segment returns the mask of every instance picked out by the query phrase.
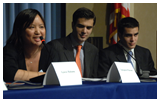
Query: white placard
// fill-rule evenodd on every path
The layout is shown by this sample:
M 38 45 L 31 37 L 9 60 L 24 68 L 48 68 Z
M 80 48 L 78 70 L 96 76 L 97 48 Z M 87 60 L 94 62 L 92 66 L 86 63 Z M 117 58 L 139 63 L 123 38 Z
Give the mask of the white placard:
M 140 83 L 140 81 L 135 71 L 130 63 L 124 62 L 114 62 L 111 67 L 108 73 L 107 78 L 107 82 L 118 82 L 122 81 L 122 83 Z
M 6 86 L 4 80 L 3 82 L 3 91 L 7 91 L 8 90 Z
M 61 86 L 76 85 L 82 85 L 82 80 L 80 72 L 76 63 L 77 62 L 52 62 L 49 67 L 44 78 L 43 85 L 57 85 L 59 84 Z

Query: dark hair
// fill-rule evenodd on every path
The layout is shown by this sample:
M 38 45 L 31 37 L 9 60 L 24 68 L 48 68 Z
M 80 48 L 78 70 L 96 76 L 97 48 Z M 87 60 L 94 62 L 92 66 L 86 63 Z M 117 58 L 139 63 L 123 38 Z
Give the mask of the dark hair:
M 22 32 L 24 32 L 26 28 L 30 26 L 30 25 L 34 20 L 37 14 L 40 16 L 44 24 L 45 28 L 46 28 L 44 19 L 43 18 L 39 11 L 34 9 L 26 9 L 22 11 L 16 16 L 16 18 L 14 22 L 13 30 L 11 35 L 7 41 L 7 44 L 12 43 L 16 48 L 17 46 L 18 50 L 21 50 L 23 47 Z
M 127 18 L 122 18 L 118 23 L 118 32 L 122 34 L 124 33 L 125 29 L 125 27 L 130 28 L 138 27 L 139 29 L 139 23 L 135 18 L 129 17 L 125 17 Z
M 73 17 L 73 23 L 76 24 L 78 19 L 81 18 L 92 19 L 92 17 L 94 21 L 93 24 L 94 26 L 96 22 L 96 17 L 92 11 L 87 8 L 83 7 L 82 7 L 78 9 L 74 12 Z

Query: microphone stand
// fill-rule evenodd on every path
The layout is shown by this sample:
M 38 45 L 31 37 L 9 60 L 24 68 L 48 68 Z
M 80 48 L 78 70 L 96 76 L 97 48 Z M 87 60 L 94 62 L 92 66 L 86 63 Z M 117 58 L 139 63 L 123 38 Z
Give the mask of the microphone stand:
M 128 53 L 129 52 L 125 50 L 122 46 L 118 44 L 127 54 L 129 54 L 129 56 L 130 56 L 136 61 L 137 67 L 137 74 L 139 77 L 142 76 L 142 69 L 141 69 L 139 64 L 136 59 L 136 58 L 133 57 L 133 56 Z
M 151 71 L 142 71 L 142 69 L 141 69 L 139 64 L 136 59 L 137 58 L 135 58 L 126 51 L 122 46 L 119 46 L 123 48 L 122 49 L 126 52 L 128 53 L 126 54 L 128 54 L 136 61 L 137 67 L 137 74 L 140 79 L 141 82 L 156 82 L 156 80 L 152 79 L 149 78 L 149 72 Z M 146 72 L 146 76 L 145 74 Z M 143 74 L 143 72 L 144 72 L 144 73 Z

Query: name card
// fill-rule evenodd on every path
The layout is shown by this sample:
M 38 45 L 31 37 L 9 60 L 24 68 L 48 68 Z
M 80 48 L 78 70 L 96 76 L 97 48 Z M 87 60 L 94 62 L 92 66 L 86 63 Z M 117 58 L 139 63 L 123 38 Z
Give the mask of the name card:
M 3 91 L 7 91 L 8 90 L 6 86 L 4 80 L 3 82 Z
M 49 67 L 47 71 L 46 72 L 43 82 L 43 85 L 58 85 L 62 86 L 75 85 L 82 85 L 82 80 L 80 72 L 76 63 L 77 62 L 52 62 Z
M 124 62 L 114 62 L 111 67 L 108 73 L 107 78 L 107 82 L 121 82 L 122 80 L 122 83 L 140 83 L 140 81 L 135 71 L 130 63 Z

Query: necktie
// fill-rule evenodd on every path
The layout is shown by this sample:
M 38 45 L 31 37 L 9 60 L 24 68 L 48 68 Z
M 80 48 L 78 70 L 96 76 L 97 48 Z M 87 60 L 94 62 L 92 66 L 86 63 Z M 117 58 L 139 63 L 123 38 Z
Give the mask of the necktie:
M 81 63 L 80 58 L 80 53 L 82 46 L 83 45 L 78 45 L 77 48 L 76 61 L 77 64 L 80 72 L 81 74 L 81 78 L 82 76 Z
M 131 63 L 134 68 L 132 61 L 131 61 L 131 56 L 133 55 L 132 51 L 130 51 L 128 52 L 129 54 L 127 54 L 128 60 L 129 63 Z M 129 54 L 131 54 L 129 55 Z M 131 56 L 130 56 L 131 55 Z

